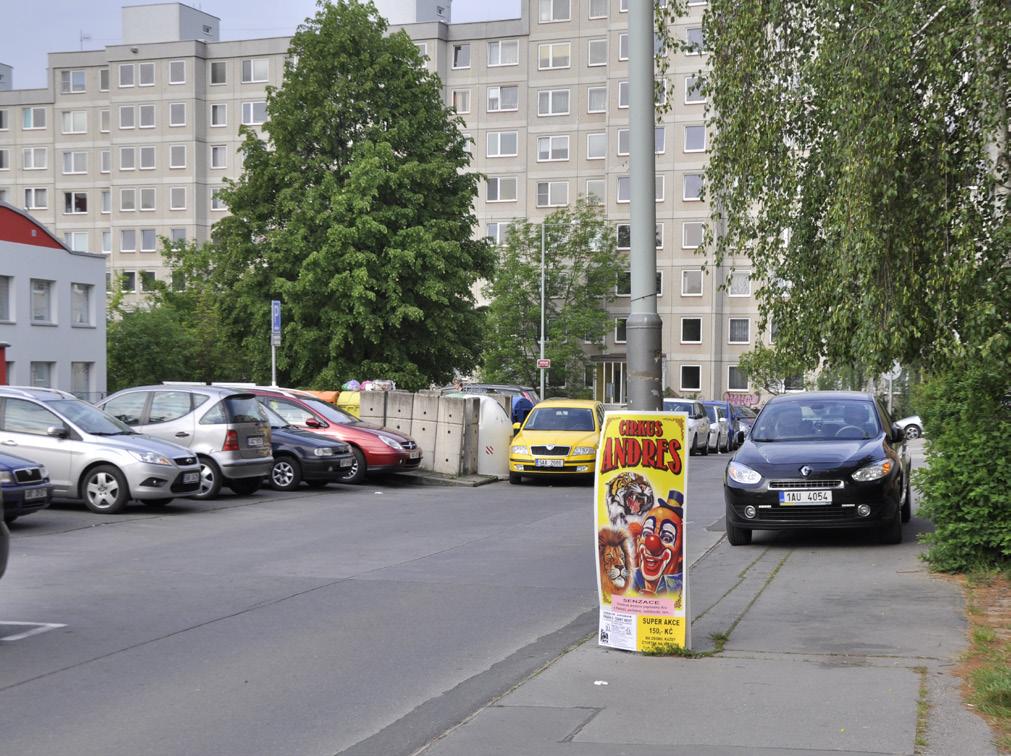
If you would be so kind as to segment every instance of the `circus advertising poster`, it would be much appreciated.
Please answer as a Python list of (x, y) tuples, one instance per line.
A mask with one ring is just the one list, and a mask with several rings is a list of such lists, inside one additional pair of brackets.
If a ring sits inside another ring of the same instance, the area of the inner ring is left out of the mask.
[(618, 649), (661, 654), (689, 647), (688, 572), (685, 557), (685, 521), (688, 455), (685, 446), (686, 415), (661, 412), (620, 412), (606, 412), (595, 469), (595, 515), (600, 645)]

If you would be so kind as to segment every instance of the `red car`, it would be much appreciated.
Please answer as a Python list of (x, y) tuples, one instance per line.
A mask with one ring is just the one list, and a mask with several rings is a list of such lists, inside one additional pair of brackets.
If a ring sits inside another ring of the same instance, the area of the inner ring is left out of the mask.
[(411, 437), (396, 431), (367, 424), (336, 406), (304, 391), (270, 387), (242, 388), (256, 395), (258, 400), (295, 427), (322, 434), (350, 444), (354, 458), (352, 465), (340, 479), (341, 483), (356, 483), (362, 481), (368, 472), (396, 472), (417, 469), (421, 463), (422, 451)]

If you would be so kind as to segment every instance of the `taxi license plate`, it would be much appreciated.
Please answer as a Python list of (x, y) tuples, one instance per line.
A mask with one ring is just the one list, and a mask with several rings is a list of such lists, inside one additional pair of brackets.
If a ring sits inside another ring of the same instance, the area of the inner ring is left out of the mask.
[(829, 490), (808, 490), (804, 491), (779, 491), (779, 502), (781, 506), (800, 505), (827, 505), (832, 503), (832, 492)]
[(33, 500), (42, 499), (46, 498), (48, 492), (44, 487), (39, 489), (29, 489), (24, 492), (24, 498), (27, 500)]
[(535, 466), (540, 467), (547, 467), (558, 468), (563, 467), (563, 459), (535, 459)]
[(252, 436), (247, 438), (247, 443), (249, 447), (262, 447), (264, 443), (263, 438), (258, 436)]
[(189, 472), (183, 474), (183, 483), (195, 483), (199, 481), (199, 472)]
[(413, 450), (409, 452), (409, 459), (416, 459), (421, 458), (422, 452), (419, 448), (418, 450)]

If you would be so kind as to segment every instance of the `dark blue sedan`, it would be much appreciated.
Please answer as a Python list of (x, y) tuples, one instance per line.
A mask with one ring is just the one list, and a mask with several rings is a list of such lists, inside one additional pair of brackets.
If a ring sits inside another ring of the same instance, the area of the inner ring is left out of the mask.
[(2, 493), (4, 522), (9, 523), (21, 516), (43, 509), (49, 505), (52, 499), (52, 487), (47, 470), (43, 465), (20, 457), (0, 453), (0, 489)]

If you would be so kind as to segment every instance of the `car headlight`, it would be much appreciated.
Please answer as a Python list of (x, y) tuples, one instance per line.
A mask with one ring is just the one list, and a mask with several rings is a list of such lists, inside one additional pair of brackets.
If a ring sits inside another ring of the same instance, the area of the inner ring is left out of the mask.
[(592, 446), (579, 446), (572, 450), (571, 454), (576, 456), (587, 455), (596, 455), (596, 447)]
[(891, 471), (893, 464), (891, 460), (885, 459), (859, 469), (852, 474), (853, 481), (862, 482), (870, 482), (884, 477)]
[(756, 471), (742, 464), (734, 462), (730, 462), (727, 469), (727, 473), (730, 478), (736, 482), (744, 484), (757, 484), (763, 477)]
[(140, 451), (128, 450), (129, 454), (139, 461), (147, 464), (166, 465), (173, 465), (172, 461), (164, 455), (155, 452), (147, 451)]
[(382, 442), (388, 446), (399, 451), (404, 450), (400, 442), (392, 438), (386, 436), (380, 435), (379, 437)]
[(49, 477), (47, 468), (45, 466), (41, 465), (39, 466), (40, 476), (44, 479)]
[(529, 447), (521, 445), (513, 445), (510, 450), (512, 454), (519, 455), (530, 455)]
[(320, 457), (329, 456), (333, 456), (334, 450), (330, 447), (319, 447), (314, 449), (314, 455)]
[(0, 471), (0, 483), (9, 483), (13, 482), (13, 477), (11, 472), (7, 471)]

